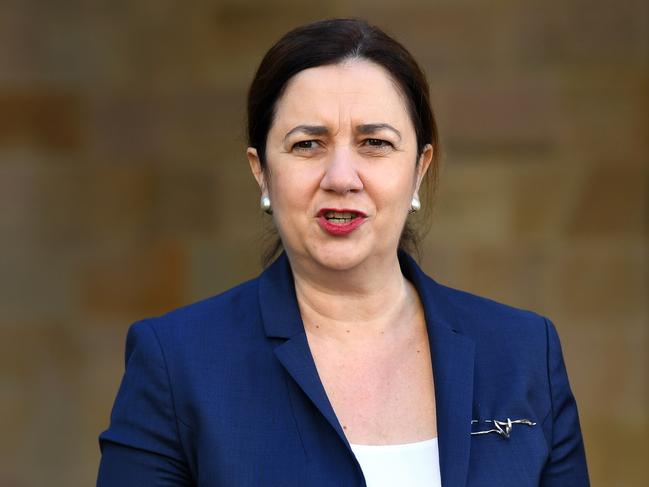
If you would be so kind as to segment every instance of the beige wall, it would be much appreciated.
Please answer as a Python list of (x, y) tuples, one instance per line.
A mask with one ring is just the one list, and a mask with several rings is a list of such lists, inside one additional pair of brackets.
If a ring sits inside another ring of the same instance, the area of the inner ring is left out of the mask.
[(261, 56), (273, 40), (295, 24), (327, 16), (362, 15), (386, 28), (410, 48), (428, 72), (444, 144), (444, 166), (433, 228), (425, 242), (424, 267), (442, 282), (549, 315), (559, 329), (574, 390), (579, 404), (594, 486), (648, 485), (648, 339), (649, 83), (649, 13), (646, 1), (514, 0), (379, 1), (331, 2), (232, 0), (205, 2), (129, 1), (6, 1), (0, 5), (0, 476), (0, 486), (77, 486), (93, 484), (99, 459), (97, 436), (105, 426), (123, 368), (124, 335), (130, 322), (218, 292), (256, 274), (262, 219), (257, 208), (258, 196), (244, 157), (244, 111), (246, 87)]

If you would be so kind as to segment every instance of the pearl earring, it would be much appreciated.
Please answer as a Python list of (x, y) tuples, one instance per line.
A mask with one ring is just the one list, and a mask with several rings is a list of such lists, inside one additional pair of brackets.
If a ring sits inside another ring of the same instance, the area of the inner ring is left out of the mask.
[(260, 202), (260, 206), (263, 211), (268, 214), (272, 214), (271, 202), (269, 196), (267, 195), (262, 195), (261, 198)]
[(412, 197), (410, 209), (409, 213), (413, 213), (421, 209), (421, 203), (418, 195), (416, 194)]

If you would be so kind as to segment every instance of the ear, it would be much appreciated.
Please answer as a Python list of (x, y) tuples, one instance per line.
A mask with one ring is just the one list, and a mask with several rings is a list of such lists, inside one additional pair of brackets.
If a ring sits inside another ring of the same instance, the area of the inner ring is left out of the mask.
[(421, 155), (420, 155), (417, 167), (416, 183), (415, 188), (415, 193), (418, 193), (422, 181), (432, 161), (434, 153), (434, 150), (431, 144), (427, 144), (422, 151)]
[(265, 174), (256, 148), (252, 147), (248, 147), (246, 153), (251, 170), (252, 173), (260, 188), (262, 193), (266, 192), (267, 188)]

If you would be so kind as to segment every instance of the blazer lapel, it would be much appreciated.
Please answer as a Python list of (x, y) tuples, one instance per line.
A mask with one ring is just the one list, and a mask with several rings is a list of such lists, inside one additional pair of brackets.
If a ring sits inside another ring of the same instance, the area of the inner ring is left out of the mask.
[(436, 407), (441, 479), (444, 485), (465, 486), (469, 463), (473, 393), (474, 345), (471, 341), (453, 331), (429, 325), (430, 344), (435, 384)]
[(282, 253), (274, 263), (259, 277), (259, 300), (264, 328), (268, 337), (282, 338), (287, 340), (275, 347), (274, 354), (290, 375), (314, 404), (320, 412), (332, 426), (346, 447), (351, 451), (348, 441), (330, 403), (318, 374), (314, 360), (310, 350), (298, 306), (291, 270), (286, 254)]
[(351, 448), (331, 405), (318, 375), (317, 370), (308, 345), (306, 335), (302, 333), (291, 338), (284, 343), (276, 347), (274, 351), (276, 356), (288, 372), (335, 430), (347, 448)]
[(418, 290), (424, 309), (428, 331), (435, 387), (438, 440), (441, 479), (443, 485), (458, 486), (466, 485), (470, 454), (472, 407), (473, 402), (475, 345), (473, 340), (461, 334), (452, 323), (452, 312), (446, 300), (440, 295), (441, 287), (434, 281), (424, 274), (411, 257), (401, 251), (399, 255), (402, 271)]

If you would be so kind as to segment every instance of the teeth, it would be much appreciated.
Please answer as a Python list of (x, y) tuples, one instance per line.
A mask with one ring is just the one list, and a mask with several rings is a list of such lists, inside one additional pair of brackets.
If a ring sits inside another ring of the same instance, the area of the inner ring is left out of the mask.
[(355, 218), (359, 216), (356, 212), (346, 212), (328, 211), (324, 213), (324, 215), (328, 222), (335, 224), (346, 224), (350, 222)]
[(357, 214), (352, 212), (341, 212), (329, 211), (325, 213), (325, 218), (329, 219), (327, 220), (334, 219), (343, 219), (348, 220), (353, 218), (357, 216)]

